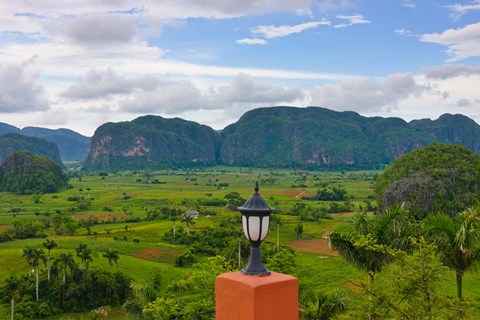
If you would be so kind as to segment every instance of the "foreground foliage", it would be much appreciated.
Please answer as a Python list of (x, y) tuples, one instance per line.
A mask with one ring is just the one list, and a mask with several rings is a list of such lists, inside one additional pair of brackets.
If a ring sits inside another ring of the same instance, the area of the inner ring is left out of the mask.
[(471, 311), (471, 305), (467, 302), (463, 302), (458, 299), (449, 297), (439, 290), (440, 279), (447, 269), (434, 257), (435, 247), (428, 244), (422, 238), (418, 241), (418, 246), (411, 255), (401, 254), (396, 259), (384, 272), (378, 275), (375, 282), (359, 285), (366, 293), (367, 299), (363, 299), (358, 308), (354, 308), (343, 318), (347, 319), (425, 319), (467, 319)]

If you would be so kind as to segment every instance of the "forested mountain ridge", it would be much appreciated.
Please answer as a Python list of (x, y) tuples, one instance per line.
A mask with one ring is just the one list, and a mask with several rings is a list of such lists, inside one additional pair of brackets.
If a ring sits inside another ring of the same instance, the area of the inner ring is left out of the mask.
[[(296, 166), (317, 168), (345, 166), (358, 167), (372, 167), (390, 162), (398, 156), (415, 148), (429, 144), (434, 140), (426, 134), (408, 125), (404, 120), (397, 118), (367, 118), (353, 112), (338, 112), (322, 108), (314, 107), (304, 108), (279, 107), (256, 109), (248, 112), (234, 124), (229, 126), (222, 132), (223, 136), (220, 154), (220, 162), (234, 165), (249, 166), (253, 165), (280, 167)], [(243, 150), (251, 148), (250, 152), (236, 152), (236, 150)]]
[(35, 127), (26, 127), (21, 130), (21, 133), (25, 135), (38, 137), (54, 143), (58, 146), (62, 160), (65, 161), (84, 161), (89, 153), (91, 138), (82, 135), (72, 130), (63, 128), (57, 129), (50, 129)]
[(473, 120), (461, 114), (444, 114), (436, 120), (427, 119), (415, 120), (410, 122), (411, 126), (427, 133), (437, 141), (447, 143), (460, 144), (468, 148), (477, 153), (480, 153), (480, 126)]
[(11, 154), (16, 151), (26, 151), (32, 154), (37, 155), (41, 155), (49, 157), (54, 162), (61, 167), (64, 167), (63, 163), (61, 160), (59, 151), (58, 146), (54, 143), (40, 138), (29, 136), (24, 135), (16, 133), (8, 133), (0, 136), (0, 163)]
[[(0, 123), (0, 136), (9, 133), (14, 133), (41, 138), (54, 143), (58, 146), (60, 152), (60, 156), (63, 161), (84, 161), (89, 153), (90, 145), (90, 138), (82, 135), (69, 129), (52, 129), (36, 127), (26, 127), (22, 129), (16, 127), (5, 123)], [(3, 153), (2, 149), (0, 153)]]
[(292, 107), (271, 107), (255, 109), (247, 112), (236, 122), (228, 126), (219, 133), (207, 126), (177, 118), (168, 119), (157, 116), (143, 116), (130, 122), (108, 123), (99, 127), (93, 136), (89, 155), (86, 164), (86, 168), (154, 168), (172, 166), (185, 166), (219, 164), (238, 166), (322, 168), (377, 168), (389, 163), (401, 155), (414, 149), (428, 145), (433, 142), (462, 144), (478, 153), (480, 149), (478, 139), (480, 132), (480, 126), (466, 116), (445, 114), (436, 120), (415, 120), (409, 123), (399, 118), (365, 117), (353, 112), (339, 112), (317, 107), (300, 108)]
[(173, 119), (167, 119), (157, 116), (142, 116), (130, 122), (107, 123), (99, 127), (92, 138), (91, 147), (86, 163), (88, 168), (110, 168), (114, 169), (177, 166), (197, 164), (208, 165), (216, 163), (218, 146), (218, 134), (210, 127), (193, 122), (177, 118)]

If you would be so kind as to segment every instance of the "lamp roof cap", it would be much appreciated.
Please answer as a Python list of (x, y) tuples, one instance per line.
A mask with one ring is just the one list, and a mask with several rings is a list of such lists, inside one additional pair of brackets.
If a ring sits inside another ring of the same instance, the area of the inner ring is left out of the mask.
[(246, 202), (244, 206), (236, 208), (240, 211), (243, 212), (259, 212), (270, 213), (275, 210), (273, 209), (275, 208), (270, 208), (258, 192), (259, 190), (258, 182), (257, 180), (255, 187), (255, 192)]

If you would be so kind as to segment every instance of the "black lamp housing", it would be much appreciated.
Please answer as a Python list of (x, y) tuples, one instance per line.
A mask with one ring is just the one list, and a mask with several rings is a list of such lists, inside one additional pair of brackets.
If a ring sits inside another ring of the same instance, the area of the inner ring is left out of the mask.
[(250, 258), (247, 266), (240, 271), (245, 274), (252, 275), (266, 276), (272, 273), (264, 267), (259, 246), (266, 237), (268, 235), (270, 222), (270, 216), (274, 209), (269, 207), (257, 191), (259, 191), (258, 182), (256, 182), (255, 188), (255, 192), (247, 201), (244, 206), (236, 208), (242, 213), (242, 223), (244, 234), (251, 243)]

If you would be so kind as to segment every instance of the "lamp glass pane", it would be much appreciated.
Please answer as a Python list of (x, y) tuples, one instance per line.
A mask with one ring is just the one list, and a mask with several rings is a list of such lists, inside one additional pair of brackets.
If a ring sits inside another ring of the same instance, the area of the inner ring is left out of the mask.
[(261, 239), (259, 239), (263, 241), (266, 237), (269, 231), (269, 216), (264, 216), (262, 222)]
[(261, 240), (260, 239), (260, 217), (255, 216), (251, 216), (248, 221), (249, 227), (250, 240), (255, 241)]
[(242, 224), (245, 237), (250, 240), (250, 238), (248, 234), (247, 223), (247, 217), (242, 215)]

